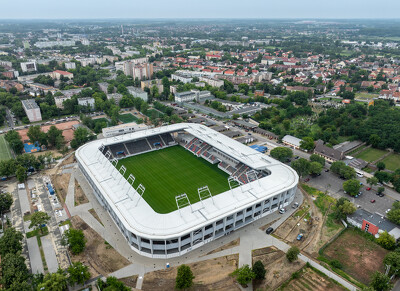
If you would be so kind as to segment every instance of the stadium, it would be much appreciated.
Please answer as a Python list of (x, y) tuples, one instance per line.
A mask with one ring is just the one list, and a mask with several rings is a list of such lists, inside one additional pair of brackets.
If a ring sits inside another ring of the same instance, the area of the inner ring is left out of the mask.
[(298, 182), (298, 176), (292, 168), (203, 125), (182, 123), (135, 132), (110, 138), (93, 141), (82, 146), (75, 152), (80, 169), (90, 184), (98, 201), (107, 210), (133, 250), (144, 256), (155, 258), (167, 258), (179, 256), (274, 212), (290, 204), (294, 199)]

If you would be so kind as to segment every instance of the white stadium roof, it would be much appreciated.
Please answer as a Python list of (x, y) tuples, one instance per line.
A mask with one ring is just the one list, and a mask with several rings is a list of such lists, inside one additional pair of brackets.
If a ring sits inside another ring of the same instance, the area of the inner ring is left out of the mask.
[[(102, 193), (104, 198), (119, 218), (129, 230), (138, 235), (151, 239), (172, 239), (223, 218), (257, 202), (261, 201), (292, 188), (298, 183), (298, 175), (293, 169), (228, 137), (202, 125), (181, 123), (137, 132), (112, 138), (96, 140), (82, 146), (76, 151), (76, 155), (81, 165), (85, 170)], [(271, 174), (260, 179), (225, 192), (172, 212), (164, 214), (156, 213), (125, 180), (122, 176), (98, 150), (102, 144), (109, 145), (142, 138), (153, 135), (178, 131), (186, 131), (250, 167), (258, 170), (267, 169)]]

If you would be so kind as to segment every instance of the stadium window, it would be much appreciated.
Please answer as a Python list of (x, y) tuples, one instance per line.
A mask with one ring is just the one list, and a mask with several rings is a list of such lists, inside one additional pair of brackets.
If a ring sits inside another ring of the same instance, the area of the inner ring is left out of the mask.
[(146, 243), (150, 243), (149, 239), (142, 238), (141, 241), (142, 242)]
[(190, 234), (188, 234), (184, 236), (183, 235), (182, 240), (186, 240), (186, 239), (190, 238)]
[(208, 224), (205, 228), (205, 230), (207, 230), (213, 227), (213, 226), (211, 223), (209, 226)]
[(261, 203), (258, 203), (256, 206), (256, 208), (261, 207)]
[(165, 241), (161, 241), (153, 240), (153, 245), (165, 245)]
[(219, 225), (223, 223), (223, 220), (219, 220), (219, 222), (218, 220), (216, 224)]
[(237, 216), (239, 216), (243, 214), (243, 211), (239, 211), (237, 214)]
[(231, 215), (227, 217), (227, 220), (229, 220), (233, 219), (233, 215)]
[(246, 209), (246, 212), (248, 212), (252, 211), (252, 207), (250, 207)]

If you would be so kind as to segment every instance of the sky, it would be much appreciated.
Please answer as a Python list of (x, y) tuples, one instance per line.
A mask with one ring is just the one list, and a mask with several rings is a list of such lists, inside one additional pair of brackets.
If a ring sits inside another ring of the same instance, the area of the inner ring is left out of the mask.
[(0, 19), (92, 19), (115, 18), (234, 18), (304, 18), (312, 19), (319, 18), (331, 18), (335, 19), (344, 18), (399, 18), (400, 0), (268, 0), (146, 0), (65, 0), (0, 0)]

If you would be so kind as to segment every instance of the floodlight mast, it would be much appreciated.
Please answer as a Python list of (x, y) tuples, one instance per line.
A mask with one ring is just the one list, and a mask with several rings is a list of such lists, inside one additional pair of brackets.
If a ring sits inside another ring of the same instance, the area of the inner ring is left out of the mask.
[(246, 175), (248, 182), (249, 183), (250, 183), (257, 180), (259, 185), (260, 185), (260, 182), (258, 178), (258, 174), (255, 170), (251, 170), (247, 172), (246, 171)]
[(136, 206), (137, 206), (139, 202), (142, 198), (143, 195), (145, 191), (145, 188), (141, 183), (136, 190), (137, 192), (140, 196), (136, 204)]
[[(182, 216), (181, 212), (181, 208), (183, 208), (189, 205), (191, 208), (191, 209), (193, 213), (193, 209), (191, 204), (188, 198), (186, 193), (184, 193), (182, 194), (174, 197), (176, 201), (177, 207), (181, 216)], [(179, 202), (182, 201), (186, 201), (186, 203), (180, 204)]]
[(105, 145), (104, 144), (100, 144), (102, 145), (97, 149), (99, 150), (96, 154), (97, 159), (99, 160), (99, 157), (102, 155), (105, 148)]
[(203, 205), (204, 205), (203, 200), (208, 199), (206, 198), (211, 198), (214, 205), (215, 205), (215, 202), (213, 197), (209, 189), (208, 185), (206, 185), (206, 186), (198, 188), (198, 192), (199, 198)]
[(122, 165), (119, 170), (119, 172), (121, 175), (119, 180), (119, 184), (121, 182), (122, 178), (124, 178), (125, 173), (126, 171), (126, 167), (123, 165)]

